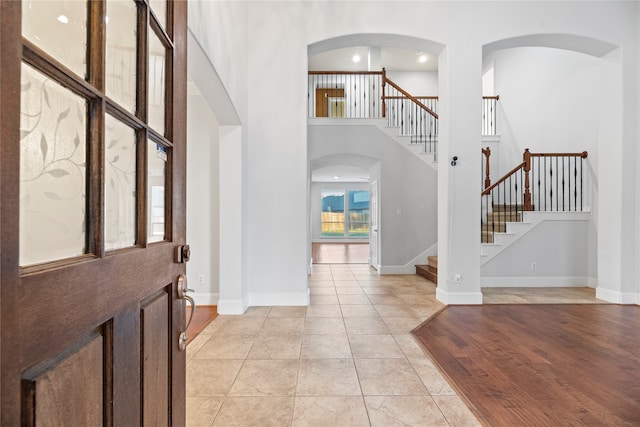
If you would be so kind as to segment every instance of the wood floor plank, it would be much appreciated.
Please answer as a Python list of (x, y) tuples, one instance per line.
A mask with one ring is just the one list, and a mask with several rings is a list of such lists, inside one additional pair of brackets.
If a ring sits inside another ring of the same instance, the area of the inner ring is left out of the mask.
[(549, 425), (640, 426), (640, 307), (615, 305), (507, 305), (451, 306), (413, 332), (464, 398), (474, 409), (479, 419), (489, 426), (544, 426)]

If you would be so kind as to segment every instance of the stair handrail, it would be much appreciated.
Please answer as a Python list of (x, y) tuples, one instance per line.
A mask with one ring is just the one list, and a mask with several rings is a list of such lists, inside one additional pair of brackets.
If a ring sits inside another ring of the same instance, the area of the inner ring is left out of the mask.
[(438, 114), (418, 100), (417, 98), (410, 94), (386, 76), (386, 70), (384, 67), (382, 70), (382, 91), (383, 113), (383, 117), (385, 117), (386, 105), (385, 99), (388, 99), (385, 95), (385, 86), (387, 83), (389, 84), (418, 106), (424, 110), (429, 114), (436, 119), (439, 118)]
[[(532, 153), (527, 147), (523, 154), (523, 161), (506, 174), (499, 180), (482, 191), (481, 196), (486, 196), (492, 193), (491, 191), (504, 182), (520, 170), (523, 169), (524, 173), (523, 204), (523, 210), (528, 212), (532, 210), (529, 174), (531, 170), (531, 159), (534, 157), (579, 157), (583, 159), (588, 157), (588, 151), (578, 152), (552, 153)], [(481, 149), (484, 154), (486, 149)]]

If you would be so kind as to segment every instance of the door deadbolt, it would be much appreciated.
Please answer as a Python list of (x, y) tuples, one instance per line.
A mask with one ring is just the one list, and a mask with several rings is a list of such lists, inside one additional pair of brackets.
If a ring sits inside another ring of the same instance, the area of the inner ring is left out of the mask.
[(183, 245), (178, 248), (178, 263), (185, 263), (189, 261), (190, 257), (190, 246), (188, 245)]

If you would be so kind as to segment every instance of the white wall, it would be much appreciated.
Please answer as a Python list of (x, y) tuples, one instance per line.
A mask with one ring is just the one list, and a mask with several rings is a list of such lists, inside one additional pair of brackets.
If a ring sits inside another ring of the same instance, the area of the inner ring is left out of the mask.
[(600, 85), (599, 59), (585, 54), (558, 49), (534, 47), (522, 47), (492, 52), (483, 58), (483, 62), (495, 62), (495, 92), (499, 95), (497, 123), (501, 137), (498, 152), (492, 152), (492, 160), (501, 159), (496, 163), (501, 177), (522, 161), (523, 149), (528, 148), (533, 152), (589, 152), (589, 161), (597, 168), (598, 111), (601, 101), (597, 96), (597, 89)]
[[(382, 266), (381, 271), (394, 272), (406, 272), (403, 268), (408, 264), (407, 268), (414, 272), (412, 261), (437, 243), (437, 187), (435, 171), (375, 126), (310, 125), (308, 132), (309, 156), (311, 160), (334, 154), (356, 154), (376, 158), (380, 165), (370, 171), (370, 181), (379, 180), (379, 238), (382, 246), (377, 263)], [(420, 261), (426, 262), (426, 257)]]
[[(548, 220), (541, 223), (508, 248), (482, 266), (482, 286), (589, 286), (589, 236), (588, 231), (589, 221), (558, 221)], [(536, 270), (532, 269), (531, 263), (536, 263)]]
[(197, 305), (217, 305), (219, 289), (219, 221), (218, 143), (218, 124), (206, 101), (198, 91), (192, 87), (191, 82), (188, 99), (187, 131), (187, 241), (191, 249), (191, 257), (187, 265), (187, 275), (189, 287), (195, 291), (194, 298)]
[(312, 237), (313, 241), (329, 241), (346, 240), (355, 241), (362, 240), (362, 238), (358, 239), (350, 238), (346, 237), (341, 239), (337, 238), (327, 238), (322, 236), (321, 212), (322, 208), (322, 201), (321, 192), (325, 190), (343, 190), (345, 195), (345, 201), (350, 190), (370, 190), (370, 184), (367, 182), (312, 182), (310, 192), (310, 207), (311, 223)]
[(388, 78), (412, 95), (415, 96), (438, 96), (438, 71), (393, 71), (387, 70), (386, 74)]
[[(454, 180), (443, 178), (440, 196), (442, 235), (447, 250), (442, 256), (444, 281), (452, 279), (454, 271), (463, 273), (463, 283), (447, 288), (445, 292), (476, 300), (480, 287), (478, 209), (459, 203), (450, 204), (447, 195), (452, 195), (454, 202), (475, 199), (480, 168), (477, 158), (480, 145), (480, 105), (483, 45), (500, 40), (534, 34), (571, 35), (592, 37), (626, 49), (620, 78), (622, 90), (636, 90), (635, 58), (638, 22), (635, 2), (406, 2), (275, 2), (191, 1), (190, 6), (190, 26), (205, 48), (235, 103), (244, 127), (242, 164), (245, 181), (242, 188), (243, 216), (242, 267), (248, 295), (255, 294), (255, 302), (302, 303), (307, 295), (308, 234), (308, 162), (306, 144), (307, 46), (320, 41), (353, 34), (373, 34), (403, 35), (439, 43), (449, 66), (439, 67), (439, 97), (451, 107), (443, 109), (449, 117), (441, 122), (441, 142), (443, 154), (464, 153), (457, 167)], [(616, 146), (636, 144), (636, 123), (638, 112), (635, 103), (625, 102), (620, 121), (626, 129), (609, 142)], [(618, 266), (618, 276), (633, 281), (636, 268), (626, 261)], [(617, 250), (638, 244), (634, 234), (621, 236), (623, 241)], [(616, 151), (618, 163), (632, 176), (636, 173), (623, 161), (624, 150)], [(624, 222), (613, 217), (607, 228), (620, 234)], [(478, 234), (467, 239), (449, 235), (448, 229)], [(284, 220), (290, 225), (285, 231), (271, 229), (267, 226)], [(285, 203), (291, 206), (284, 215), (268, 208)], [(542, 41), (549, 44), (562, 37), (551, 36)], [(625, 215), (637, 218), (633, 207)], [(439, 17), (425, 25), (427, 16)], [(569, 40), (578, 44), (586, 40), (579, 38)], [(611, 249), (599, 244), (599, 252)], [(632, 194), (636, 194), (635, 183), (631, 182)]]

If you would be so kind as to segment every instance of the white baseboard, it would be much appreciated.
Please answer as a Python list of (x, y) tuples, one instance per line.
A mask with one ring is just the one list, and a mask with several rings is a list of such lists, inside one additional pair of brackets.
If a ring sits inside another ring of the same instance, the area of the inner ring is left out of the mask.
[(415, 265), (423, 264), (427, 264), (427, 257), (430, 256), (437, 255), (437, 245), (436, 243), (419, 254), (407, 263), (403, 265), (380, 265), (377, 269), (380, 274), (416, 274)]
[(218, 305), (219, 295), (218, 293), (194, 293), (193, 298), (197, 305)]
[(640, 304), (640, 294), (632, 292), (622, 292), (614, 290), (600, 288), (596, 288), (596, 298), (609, 302), (613, 303), (622, 304)]
[(481, 287), (541, 287), (592, 287), (593, 281), (590, 277), (567, 277), (541, 276), (539, 277), (480, 277)]
[(441, 302), (448, 305), (479, 305), (483, 304), (483, 298), (481, 292), (448, 292), (443, 290), (442, 288), (438, 287), (436, 290), (436, 298)]
[(218, 314), (225, 315), (237, 315), (244, 314), (247, 308), (242, 300), (218, 300), (217, 308)]
[(249, 306), (308, 306), (310, 302), (308, 289), (307, 292), (285, 293), (249, 293)]

